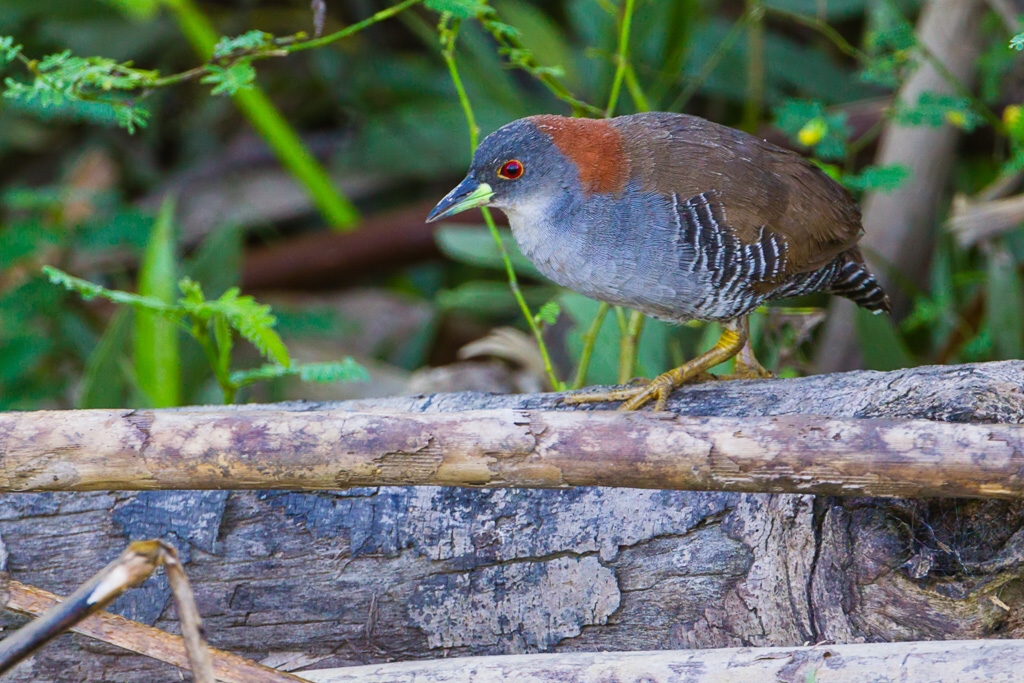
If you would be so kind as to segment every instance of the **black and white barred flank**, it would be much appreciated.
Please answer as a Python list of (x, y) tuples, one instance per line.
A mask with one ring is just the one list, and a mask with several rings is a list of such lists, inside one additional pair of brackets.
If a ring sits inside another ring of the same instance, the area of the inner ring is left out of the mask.
[(759, 295), (749, 287), (752, 283), (778, 281), (787, 268), (787, 245), (784, 238), (762, 226), (755, 242), (747, 244), (741, 242), (727, 225), (723, 209), (712, 191), (683, 200), (673, 194), (673, 205), (680, 246), (691, 247), (695, 257), (687, 266), (691, 273), (709, 273), (713, 287), (698, 304), (698, 309), (706, 313), (708, 319), (723, 319), (744, 314), (766, 299), (782, 299), (822, 291), (842, 296), (875, 313), (889, 312), (889, 301), (881, 286), (866, 266), (856, 248), (843, 252), (820, 269), (795, 275), (779, 283), (778, 287), (766, 294)]
[(777, 280), (787, 267), (787, 244), (773, 232), (762, 227), (755, 242), (747, 244), (741, 242), (727, 225), (723, 210), (713, 191), (682, 200), (676, 195), (672, 196), (680, 246), (692, 248), (694, 259), (685, 266), (692, 273), (708, 273), (712, 286), (698, 302), (696, 307), (705, 319), (729, 319), (756, 307), (765, 297), (751, 290), (749, 284)]

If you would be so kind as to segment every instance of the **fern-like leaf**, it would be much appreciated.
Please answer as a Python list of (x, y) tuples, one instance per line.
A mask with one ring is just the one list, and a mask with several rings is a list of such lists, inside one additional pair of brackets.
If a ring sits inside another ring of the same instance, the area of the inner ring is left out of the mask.
[(254, 345), (266, 358), (286, 367), (292, 364), (284, 343), (273, 328), (277, 322), (269, 306), (256, 302), (252, 296), (240, 295), (238, 287), (229, 289), (218, 299), (211, 301), (204, 301), (198, 285), (190, 281), (182, 283), (182, 290), (185, 296), (181, 303), (187, 311), (203, 320), (209, 320), (215, 315), (222, 315), (240, 335)]
[(144, 310), (156, 313), (177, 322), (182, 319), (184, 311), (178, 307), (164, 302), (154, 297), (136, 295), (118, 290), (111, 290), (96, 284), (73, 276), (52, 266), (43, 266), (43, 272), (53, 284), (65, 287), (68, 290), (78, 293), (84, 300), (91, 300), (98, 297), (118, 304), (127, 305), (137, 310)]

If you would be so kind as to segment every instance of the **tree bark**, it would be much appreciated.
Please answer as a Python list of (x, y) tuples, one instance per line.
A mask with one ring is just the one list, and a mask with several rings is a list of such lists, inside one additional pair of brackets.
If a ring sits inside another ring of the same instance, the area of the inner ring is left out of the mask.
[[(1024, 636), (1020, 611), (1024, 603), (1024, 505), (1016, 501), (882, 499), (604, 488), (538, 489), (477, 489), (424, 487), (363, 487), (330, 492), (251, 491), (56, 492), (9, 494), (0, 499), (0, 560), (13, 579), (66, 595), (136, 539), (161, 537), (178, 547), (212, 646), (284, 669), (324, 668), (391, 661), (476, 655), (743, 647)], [(918, 369), (887, 373), (862, 372), (767, 382), (724, 382), (693, 386), (676, 392), (669, 406), (679, 416), (725, 418), (818, 415), (836, 418), (908, 419), (980, 425), (1024, 424), (1024, 361)], [(177, 681), (178, 669), (68, 634), (9, 674), (12, 681)], [(457, 394), (284, 406), (295, 411), (450, 413), (465, 410), (550, 410), (554, 395), (501, 396)], [(158, 576), (115, 602), (114, 612), (173, 632), (177, 622), (166, 581)], [(242, 415), (278, 410), (283, 406), (245, 406)], [(10, 629), (24, 619), (7, 613), (0, 625)]]

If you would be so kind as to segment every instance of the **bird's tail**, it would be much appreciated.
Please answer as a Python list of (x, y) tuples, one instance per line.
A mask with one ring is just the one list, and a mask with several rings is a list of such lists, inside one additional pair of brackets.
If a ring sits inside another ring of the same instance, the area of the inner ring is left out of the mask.
[(841, 262), (829, 290), (835, 294), (849, 299), (864, 308), (875, 313), (890, 312), (890, 302), (881, 285), (865, 264), (863, 257), (856, 247), (843, 253), (836, 258)]

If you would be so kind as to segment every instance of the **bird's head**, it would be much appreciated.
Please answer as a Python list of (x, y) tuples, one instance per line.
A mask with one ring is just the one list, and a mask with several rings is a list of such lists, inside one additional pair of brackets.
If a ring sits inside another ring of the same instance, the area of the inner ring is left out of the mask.
[(598, 191), (620, 191), (625, 182), (621, 135), (607, 121), (569, 118), (558, 116), (535, 116), (517, 120), (504, 126), (485, 138), (478, 147), (466, 178), (440, 201), (427, 218), (428, 223), (475, 207), (492, 206), (513, 213), (527, 214), (544, 205), (558, 193), (575, 191), (583, 196)]

